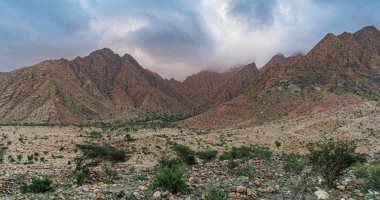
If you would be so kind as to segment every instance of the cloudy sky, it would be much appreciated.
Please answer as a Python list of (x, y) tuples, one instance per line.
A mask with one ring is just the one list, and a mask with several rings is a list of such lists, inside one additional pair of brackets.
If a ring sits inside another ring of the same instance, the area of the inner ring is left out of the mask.
[(144, 67), (159, 73), (166, 78), (174, 77), (179, 79), (203, 69), (214, 69), (219, 70), (254, 62), (260, 67), (271, 57), (278, 52), (288, 55), (308, 51), (328, 32), (338, 34), (344, 31), (353, 32), (367, 25), (373, 25), (380, 28), (380, 1), (374, 0), (0, 0), (0, 71), (9, 71), (24, 66), (28, 66), (46, 59), (73, 58), (77, 56), (84, 56), (97, 49), (108, 47), (121, 55), (128, 53), (134, 56)]

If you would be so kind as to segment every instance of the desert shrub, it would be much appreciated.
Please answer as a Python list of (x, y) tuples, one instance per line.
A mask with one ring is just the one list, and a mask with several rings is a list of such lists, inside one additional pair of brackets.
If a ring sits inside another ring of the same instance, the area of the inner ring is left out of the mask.
[(240, 168), (236, 167), (231, 170), (231, 173), (238, 176), (245, 176), (251, 178), (253, 178), (256, 173), (256, 168), (252, 165), (250, 166), (248, 166)]
[(380, 188), (380, 162), (372, 164), (368, 165), (366, 165), (360, 164), (356, 165), (353, 169), (355, 176), (365, 179), (365, 181), (364, 188), (367, 189), (379, 190)]
[(355, 142), (353, 141), (341, 139), (325, 139), (315, 143), (311, 143), (307, 145), (309, 151), (308, 160), (312, 167), (314, 171), (320, 174), (325, 180), (331, 186), (335, 180), (339, 178), (346, 169), (352, 165), (358, 160), (358, 156), (355, 152), (357, 146)]
[(227, 197), (227, 193), (220, 189), (216, 187), (210, 187), (206, 189), (205, 194), (205, 199), (208, 200), (225, 200), (229, 199)]
[(300, 155), (292, 153), (290, 154), (284, 154), (283, 153), (282, 158), (284, 162), (284, 170), (285, 172), (298, 175), (301, 174), (305, 167), (305, 162), (304, 158)]
[(275, 143), (276, 148), (279, 149), (281, 145), (281, 142), (280, 142), (276, 140)]
[(103, 182), (108, 184), (113, 183), (114, 183), (115, 180), (119, 179), (119, 176), (117, 171), (113, 169), (113, 167), (109, 165), (105, 165), (103, 166), (102, 167), (102, 174), (104, 179)]
[(230, 152), (225, 152), (219, 157), (221, 160), (232, 159), (259, 159), (268, 160), (271, 158), (272, 154), (272, 152), (266, 147), (251, 145), (249, 146), (233, 147)]
[(88, 137), (92, 139), (99, 139), (103, 137), (102, 133), (97, 131), (92, 131), (88, 133)]
[(40, 193), (53, 192), (54, 190), (53, 182), (50, 179), (46, 178), (35, 178), (37, 179), (33, 179), (31, 184), (27, 185), (27, 184), (24, 185), (20, 188), (22, 193)]
[(147, 174), (135, 174), (137, 175), (133, 175), (132, 178), (131, 176), (132, 180), (137, 181), (148, 180), (148, 178)]
[(3, 144), (0, 144), (0, 163), (3, 163), (4, 159), (4, 157), (7, 147), (4, 147)]
[(76, 167), (75, 171), (90, 171), (92, 168), (97, 166), (102, 163), (107, 162), (111, 163), (111, 165), (113, 165), (119, 162), (125, 162), (128, 158), (126, 151), (123, 149), (118, 149), (115, 147), (106, 144), (99, 146), (101, 145), (83, 144), (80, 144), (76, 145), (77, 149), (81, 152), (81, 155), (77, 156), (75, 159)]
[(232, 170), (239, 166), (239, 164), (233, 160), (231, 158), (228, 162), (227, 166), (229, 170)]
[(172, 147), (174, 151), (175, 151), (177, 155), (182, 161), (188, 165), (192, 165), (196, 164), (195, 153), (194, 151), (193, 151), (187, 146), (179, 144), (174, 144)]
[(217, 156), (217, 151), (206, 150), (204, 151), (200, 151), (195, 154), (199, 157), (197, 158), (199, 158), (205, 161), (210, 161), (216, 158)]
[(79, 172), (76, 172), (73, 174), (77, 185), (83, 185), (85, 183), (90, 181), (90, 176), (88, 172), (81, 171), (77, 171)]
[(183, 178), (184, 172), (184, 165), (182, 161), (177, 159), (165, 159), (160, 161), (157, 172), (152, 183), (151, 182), (150, 188), (154, 190), (159, 189), (168, 190), (174, 194), (179, 192), (184, 193), (188, 192), (187, 191), (187, 186)]
[(126, 134), (125, 137), (125, 141), (127, 142), (131, 142), (137, 140), (134, 138), (129, 134)]

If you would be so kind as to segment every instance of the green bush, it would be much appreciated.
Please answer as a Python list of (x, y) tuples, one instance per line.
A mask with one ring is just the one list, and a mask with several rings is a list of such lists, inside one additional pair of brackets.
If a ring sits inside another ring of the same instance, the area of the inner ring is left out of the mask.
[(360, 164), (356, 165), (353, 169), (355, 176), (359, 177), (360, 178), (364, 178), (365, 180), (364, 188), (367, 189), (379, 190), (380, 188), (380, 162), (372, 164), (368, 165), (366, 165)]
[(358, 159), (358, 154), (355, 153), (356, 147), (356, 142), (342, 139), (325, 139), (315, 143), (311, 143), (307, 145), (309, 151), (308, 160), (312, 167), (314, 171), (322, 175), (322, 176), (329, 185), (332, 185), (335, 180), (339, 178), (346, 169), (355, 163)]
[(227, 193), (220, 189), (215, 187), (210, 187), (206, 189), (205, 194), (205, 200), (226, 200), (228, 199), (227, 194)]
[(271, 158), (272, 154), (272, 152), (266, 147), (251, 145), (249, 146), (233, 147), (230, 152), (225, 152), (218, 158), (222, 160), (239, 159), (259, 159), (268, 160)]
[(33, 179), (31, 184), (29, 185), (26, 184), (24, 185), (20, 188), (22, 193), (41, 193), (52, 192), (54, 191), (53, 182), (47, 178), (36, 178), (38, 179)]
[(89, 182), (90, 178), (90, 176), (88, 172), (78, 171), (79, 172), (75, 172), (74, 175), (76, 182), (77, 185), (82, 185), (87, 182)]
[(284, 170), (285, 172), (298, 175), (301, 174), (305, 167), (305, 161), (302, 156), (297, 154), (292, 153), (290, 154), (283, 154), (282, 156), (284, 163)]
[(188, 165), (192, 165), (196, 164), (195, 153), (194, 151), (193, 151), (187, 146), (179, 144), (174, 144), (172, 147), (174, 151), (175, 151), (177, 155), (182, 161)]
[(105, 165), (103, 166), (102, 167), (102, 174), (104, 179), (103, 182), (108, 184), (113, 183), (114, 183), (115, 180), (119, 179), (119, 176), (117, 171), (113, 169), (113, 167), (109, 165)]
[(210, 161), (216, 159), (217, 155), (217, 151), (205, 150), (207, 151), (200, 151), (195, 154), (199, 157), (197, 158), (199, 158), (205, 161)]
[(184, 180), (183, 181), (184, 170), (184, 166), (183, 162), (177, 159), (173, 159), (167, 160), (166, 159), (160, 161), (159, 167), (153, 181), (150, 186), (151, 189), (154, 190), (160, 189), (167, 190), (175, 194), (179, 192), (184, 193), (188, 190)]

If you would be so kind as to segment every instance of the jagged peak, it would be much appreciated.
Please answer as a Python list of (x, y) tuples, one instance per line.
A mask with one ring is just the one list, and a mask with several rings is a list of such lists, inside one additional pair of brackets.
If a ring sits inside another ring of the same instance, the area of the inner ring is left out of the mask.
[(373, 25), (369, 25), (371, 26), (367, 26), (363, 28), (356, 32), (356, 33), (371, 32), (377, 33), (380, 31)]
[(357, 38), (379, 37), (380, 37), (380, 31), (374, 26), (368, 26), (366, 27), (365, 27), (354, 33), (354, 37)]

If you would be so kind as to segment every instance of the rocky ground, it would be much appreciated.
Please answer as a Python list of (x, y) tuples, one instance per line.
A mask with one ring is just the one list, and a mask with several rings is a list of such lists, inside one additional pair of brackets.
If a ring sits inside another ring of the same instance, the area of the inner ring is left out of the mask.
[[(338, 112), (325, 112), (318, 114), (260, 124), (253, 124), (248, 122), (232, 128), (199, 130), (172, 128), (154, 130), (148, 129), (143, 129), (126, 133), (126, 129), (103, 129), (91, 127), (78, 127), (7, 126), (0, 127), (0, 144), (6, 148), (3, 161), (0, 165), (0, 198), (5, 199), (149, 199), (155, 198), (178, 199), (200, 199), (209, 188), (216, 187), (226, 192), (231, 199), (299, 199), (301, 195), (306, 199), (317, 199), (316, 191), (323, 196), (326, 192), (332, 199), (380, 199), (378, 191), (366, 190), (362, 188), (363, 180), (355, 176), (350, 168), (333, 188), (327, 189), (320, 183), (320, 178), (310, 173), (306, 170), (299, 175), (290, 174), (283, 170), (284, 161), (280, 155), (284, 152), (294, 152), (303, 154), (307, 152), (305, 146), (308, 142), (320, 140), (324, 136), (343, 138), (348, 138), (358, 141), (358, 151), (371, 155), (372, 162), (380, 158), (375, 153), (380, 151), (380, 121), (379, 104), (366, 103), (362, 105), (344, 109)], [(169, 145), (173, 142), (191, 147), (194, 151), (207, 150), (214, 150), (221, 154), (235, 146), (254, 144), (259, 144), (269, 147), (275, 154), (270, 160), (254, 159), (235, 160), (238, 172), (231, 168), (229, 161), (214, 160), (209, 162), (198, 161), (196, 165), (186, 167), (185, 179), (190, 189), (190, 193), (172, 195), (165, 191), (151, 191), (149, 186), (156, 172), (155, 167), (161, 157), (175, 155)], [(100, 178), (100, 168), (96, 181), (90, 184), (76, 185), (72, 173), (75, 167), (73, 160), (78, 154), (74, 145), (86, 143), (105, 143), (127, 149), (132, 157), (126, 162), (117, 164), (114, 168), (119, 173), (119, 178), (112, 183), (104, 183)], [(21, 184), (30, 182), (33, 177), (48, 177), (53, 180), (56, 189), (53, 193), (43, 194), (21, 194), (20, 189)], [(275, 141), (281, 142), (279, 149), (275, 145)], [(126, 134), (130, 134), (131, 140), (126, 140)]]

